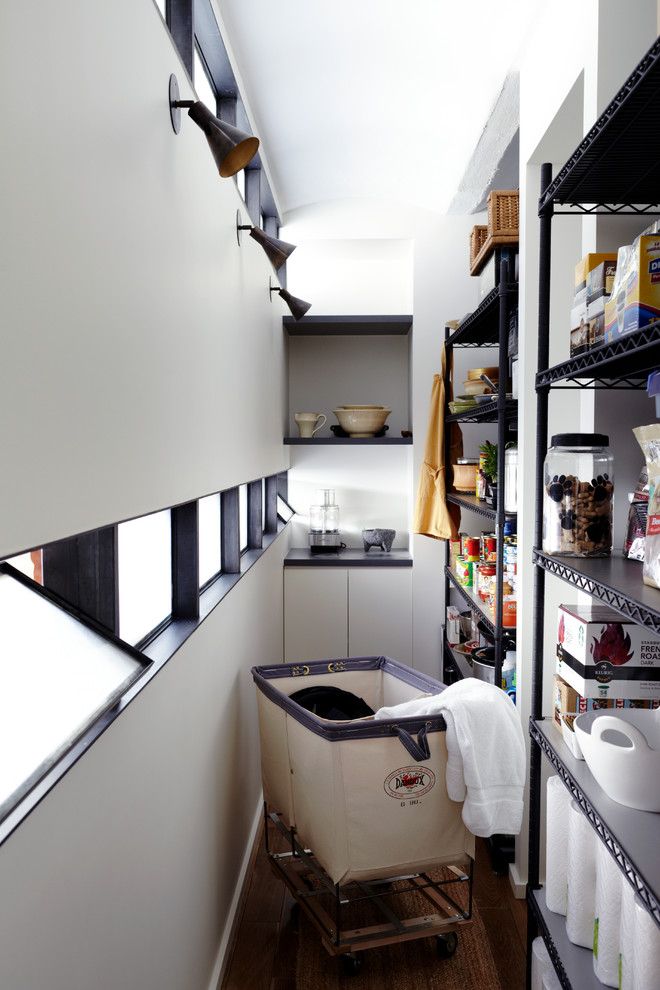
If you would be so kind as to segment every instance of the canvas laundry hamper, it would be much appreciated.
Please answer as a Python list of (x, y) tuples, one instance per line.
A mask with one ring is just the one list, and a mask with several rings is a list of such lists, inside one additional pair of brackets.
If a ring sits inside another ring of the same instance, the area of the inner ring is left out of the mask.
[(436, 865), (460, 863), (474, 854), (474, 837), (464, 826), (461, 815), (462, 805), (447, 798), (445, 723), (440, 715), (378, 721), (371, 717), (347, 721), (328, 721), (308, 712), (289, 697), (300, 689), (320, 684), (336, 686), (362, 697), (373, 710), (441, 692), (444, 685), (384, 656), (253, 667), (252, 672), (257, 688), (264, 798), (270, 810), (280, 813), (287, 825), (296, 829), (300, 841), (310, 848), (335, 884), (425, 871)]

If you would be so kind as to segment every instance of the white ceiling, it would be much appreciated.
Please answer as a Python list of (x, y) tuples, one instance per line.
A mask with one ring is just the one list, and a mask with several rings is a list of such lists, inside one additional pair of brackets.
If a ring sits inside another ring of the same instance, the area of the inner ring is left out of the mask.
[(219, 6), (283, 212), (308, 204), (348, 198), (372, 198), (446, 211), (508, 72), (515, 63), (540, 0), (341, 0), (219, 0)]

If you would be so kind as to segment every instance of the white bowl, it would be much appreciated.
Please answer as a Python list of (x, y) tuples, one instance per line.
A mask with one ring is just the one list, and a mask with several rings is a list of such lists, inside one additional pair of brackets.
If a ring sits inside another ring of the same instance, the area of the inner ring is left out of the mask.
[(619, 709), (615, 715), (594, 711), (581, 714), (575, 719), (574, 729), (587, 765), (603, 791), (615, 802), (638, 810), (660, 813), (660, 710)]
[(391, 411), (390, 409), (385, 407), (360, 408), (352, 408), (338, 407), (334, 412), (342, 429), (351, 436), (358, 437), (371, 437), (382, 429)]
[[(469, 396), (474, 396), (487, 394), (491, 394), (494, 392), (487, 383), (476, 380), (466, 380), (463, 384), (465, 394)], [(498, 385), (497, 380), (495, 380), (493, 384)]]

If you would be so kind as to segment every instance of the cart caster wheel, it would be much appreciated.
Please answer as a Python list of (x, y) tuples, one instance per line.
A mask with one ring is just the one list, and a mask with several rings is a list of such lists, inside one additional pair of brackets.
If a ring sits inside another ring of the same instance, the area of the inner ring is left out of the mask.
[(355, 976), (361, 971), (363, 959), (359, 955), (352, 953), (341, 955), (341, 961), (344, 974), (348, 976)]
[(450, 932), (445, 935), (440, 935), (436, 936), (436, 947), (439, 958), (444, 959), (449, 959), (454, 955), (458, 946), (458, 935), (454, 932)]

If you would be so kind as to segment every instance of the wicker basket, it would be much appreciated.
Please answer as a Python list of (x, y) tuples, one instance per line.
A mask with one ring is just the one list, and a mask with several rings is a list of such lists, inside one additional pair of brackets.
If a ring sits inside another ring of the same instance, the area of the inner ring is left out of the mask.
[[(494, 190), (489, 193), (488, 200), (488, 227), (475, 226), (471, 234), (470, 243), (470, 275), (478, 275), (496, 247), (506, 245), (517, 244), (519, 240), (519, 190)], [(475, 254), (474, 247), (480, 238), (475, 232), (487, 231), (481, 242), (481, 246)]]
[(472, 268), (487, 239), (488, 233), (488, 227), (485, 225), (475, 225), (472, 230), (470, 236), (470, 267)]

